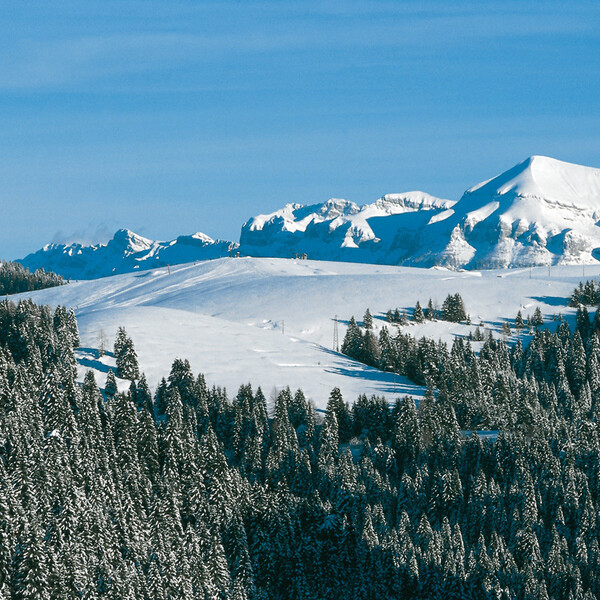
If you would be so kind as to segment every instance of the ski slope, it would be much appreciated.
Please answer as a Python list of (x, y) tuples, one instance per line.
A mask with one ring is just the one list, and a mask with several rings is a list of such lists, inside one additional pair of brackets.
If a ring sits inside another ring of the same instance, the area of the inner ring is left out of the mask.
[(520, 309), (525, 317), (539, 305), (546, 319), (559, 312), (572, 317), (575, 311), (566, 306), (573, 288), (583, 279), (600, 276), (600, 266), (575, 267), (569, 266), (530, 269), (493, 271), (452, 271), (441, 268), (424, 269), (336, 262), (266, 258), (223, 258), (207, 261), (151, 270), (80, 282), (22, 295), (42, 304), (73, 306), (78, 317), (82, 347), (78, 352), (82, 375), (88, 367), (96, 370), (98, 382), (102, 387), (109, 367), (115, 361), (109, 356), (98, 359), (99, 333), (104, 331), (110, 349), (118, 326), (123, 325), (134, 341), (141, 367), (153, 388), (168, 375), (172, 361), (178, 357), (189, 359), (194, 373), (203, 372), (209, 384), (224, 386), (232, 396), (241, 384), (250, 382), (254, 388), (260, 385), (267, 396), (282, 387), (302, 388), (320, 409), (325, 407), (332, 387), (339, 386), (346, 400), (354, 401), (360, 393), (385, 395), (389, 400), (408, 393), (419, 397), (424, 391), (401, 377), (371, 369), (333, 351), (334, 317), (338, 315), (340, 345), (352, 314), (360, 321), (367, 306), (375, 317), (376, 330), (385, 324), (384, 315), (388, 308), (412, 309), (418, 299), (425, 306), (430, 297), (440, 306), (448, 293), (461, 293), (474, 326), (432, 321), (403, 328), (412, 334), (451, 341), (454, 335), (467, 335), (482, 319), (488, 328), (500, 332), (503, 320), (512, 320)]

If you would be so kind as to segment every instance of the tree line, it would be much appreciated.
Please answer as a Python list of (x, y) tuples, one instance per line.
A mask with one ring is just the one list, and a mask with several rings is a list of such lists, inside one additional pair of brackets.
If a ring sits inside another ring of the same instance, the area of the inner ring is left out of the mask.
[[(416, 323), (422, 323), (428, 320), (442, 320), (459, 323), (463, 321), (470, 325), (471, 319), (466, 312), (463, 300), (459, 293), (448, 294), (442, 305), (441, 309), (435, 307), (432, 299), (430, 298), (425, 309), (418, 300), (412, 312), (412, 320)], [(386, 314), (386, 322), (402, 325), (408, 325), (409, 319), (406, 310), (400, 311), (398, 307), (393, 310), (389, 309)]]
[(16, 262), (0, 261), (0, 295), (8, 295), (32, 291), (62, 285), (66, 282), (61, 276), (55, 273), (46, 271), (42, 268), (38, 269), (32, 273), (27, 268)]

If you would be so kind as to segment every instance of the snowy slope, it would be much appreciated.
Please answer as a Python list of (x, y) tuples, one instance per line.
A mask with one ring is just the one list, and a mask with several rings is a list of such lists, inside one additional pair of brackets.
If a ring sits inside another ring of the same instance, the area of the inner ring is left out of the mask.
[[(168, 372), (174, 357), (188, 357), (195, 372), (204, 372), (210, 385), (224, 385), (233, 394), (243, 382), (261, 385), (266, 394), (287, 385), (302, 389), (321, 407), (325, 407), (331, 388), (339, 385), (345, 398), (353, 402), (360, 393), (384, 394), (390, 399), (404, 393), (422, 394), (406, 380), (365, 367), (332, 350), (335, 314), (340, 318), (339, 337), (341, 344), (349, 318), (354, 314), (359, 320), (368, 306), (375, 317), (376, 329), (386, 324), (381, 317), (388, 308), (412, 308), (418, 299), (425, 304), (430, 297), (440, 305), (448, 293), (460, 292), (475, 324), (483, 319), (488, 327), (499, 331), (503, 319), (512, 319), (520, 308), (526, 316), (539, 304), (546, 317), (555, 313), (571, 314), (574, 310), (566, 308), (567, 299), (583, 275), (581, 267), (566, 266), (554, 267), (549, 275), (547, 269), (455, 272), (442, 268), (425, 269), (348, 263), (258, 258), (228, 258), (209, 261), (166, 268), (85, 281), (23, 295), (43, 304), (74, 306), (78, 318), (83, 348), (78, 352), (82, 368), (95, 368), (102, 386), (112, 357), (97, 358), (100, 331), (104, 331), (111, 345), (118, 325), (124, 325), (135, 343), (141, 367), (154, 387)], [(471, 327), (443, 322), (407, 327), (408, 332), (451, 341), (454, 334), (466, 335)], [(600, 267), (585, 267), (585, 278), (600, 275)]]
[(146, 270), (170, 264), (178, 264), (227, 256), (236, 248), (236, 244), (223, 241), (216, 241), (202, 233), (179, 237), (175, 240), (164, 242), (153, 241), (138, 235), (126, 229), (121, 229), (115, 233), (114, 237), (106, 244), (87, 246), (78, 243), (70, 244), (48, 244), (35, 253), (29, 255), (19, 262), (31, 270), (42, 268), (56, 272), (66, 278), (79, 279), (90, 279), (139, 270)]

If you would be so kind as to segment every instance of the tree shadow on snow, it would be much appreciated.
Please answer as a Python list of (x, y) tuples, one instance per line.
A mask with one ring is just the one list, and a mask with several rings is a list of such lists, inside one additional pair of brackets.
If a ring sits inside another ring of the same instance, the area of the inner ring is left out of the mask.
[(356, 361), (345, 355), (322, 346), (320, 346), (320, 350), (327, 354), (334, 356), (344, 361), (348, 366), (343, 365), (327, 367), (323, 371), (343, 376), (356, 378), (377, 383), (381, 394), (387, 394), (397, 396), (420, 394), (424, 393), (425, 388), (416, 384), (412, 383), (402, 376), (387, 372), (382, 371)]
[(370, 372), (366, 369), (350, 369), (342, 367), (331, 367), (324, 370), (326, 372), (344, 376), (358, 378), (364, 380), (377, 382), (380, 393), (388, 395), (397, 396), (414, 395), (420, 392), (419, 386), (415, 384), (407, 384), (401, 381), (396, 382), (383, 380), (380, 373), (374, 370)]
[(567, 307), (569, 302), (567, 298), (563, 297), (549, 296), (540, 296), (538, 297), (532, 296), (531, 299), (540, 302), (544, 303), (551, 306), (558, 306)]
[[(114, 368), (101, 362), (98, 349), (81, 347), (76, 350), (77, 362), (81, 365), (90, 369), (93, 369), (107, 374), (110, 369), (116, 370)], [(106, 355), (110, 356), (113, 354), (106, 351)]]

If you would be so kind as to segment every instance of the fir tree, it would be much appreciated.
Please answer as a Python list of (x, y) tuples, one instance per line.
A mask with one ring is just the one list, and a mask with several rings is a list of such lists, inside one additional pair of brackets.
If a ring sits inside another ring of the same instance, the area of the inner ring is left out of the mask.
[(114, 346), (117, 370), (117, 376), (124, 379), (135, 380), (139, 378), (139, 369), (137, 355), (132, 340), (126, 334), (124, 328), (120, 328)]
[(351, 317), (341, 348), (341, 352), (346, 355), (359, 360), (364, 356), (364, 346), (363, 335), (354, 318), (355, 317)]
[(521, 311), (519, 310), (515, 319), (515, 325), (514, 325), (517, 330), (520, 330), (524, 328), (525, 324), (522, 315)]
[(533, 315), (531, 319), (531, 324), (535, 327), (543, 326), (544, 322), (540, 307), (538, 306), (535, 310)]
[(112, 398), (116, 394), (117, 390), (117, 386), (115, 377), (112, 369), (109, 369), (106, 379), (105, 386), (104, 390), (107, 397)]
[(327, 412), (331, 412), (335, 413), (338, 430), (339, 439), (340, 443), (347, 443), (352, 436), (352, 431), (353, 427), (351, 414), (348, 404), (343, 399), (340, 389), (336, 387), (334, 387), (330, 394), (327, 406)]
[(417, 323), (423, 323), (425, 319), (425, 317), (419, 301), (417, 301), (417, 302), (414, 309), (413, 316), (413, 320)]

